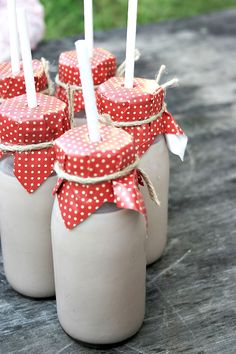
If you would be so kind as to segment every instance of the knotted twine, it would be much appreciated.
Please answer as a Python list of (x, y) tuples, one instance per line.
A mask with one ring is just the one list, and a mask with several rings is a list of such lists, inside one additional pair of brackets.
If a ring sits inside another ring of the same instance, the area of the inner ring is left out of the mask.
[(0, 150), (2, 150), (4, 152), (21, 152), (39, 150), (48, 148), (53, 146), (53, 141), (48, 141), (50, 142), (44, 142), (36, 144), (22, 145), (18, 145), (4, 144), (0, 143)]
[(71, 127), (72, 129), (75, 125), (74, 110), (74, 92), (73, 88), (70, 84), (66, 84), (66, 86), (65, 87), (68, 101), (68, 105), (69, 117)]
[(148, 175), (141, 168), (137, 168), (138, 165), (140, 161), (141, 160), (137, 157), (136, 156), (136, 160), (131, 164), (127, 166), (123, 169), (114, 173), (98, 177), (86, 177), (86, 178), (79, 176), (69, 174), (63, 170), (58, 162), (55, 163), (54, 168), (55, 171), (60, 179), (64, 179), (64, 180), (85, 185), (101, 183), (107, 181), (114, 180), (118, 179), (127, 175), (131, 172), (136, 168), (138, 169), (137, 170), (140, 174), (147, 186), (150, 198), (156, 205), (160, 206), (160, 202), (154, 187)]
[(160, 117), (161, 117), (163, 113), (167, 111), (167, 105), (164, 101), (162, 108), (157, 114), (145, 119), (136, 121), (126, 122), (119, 122), (113, 121), (110, 115), (108, 114), (104, 114), (100, 115), (99, 119), (101, 123), (114, 126), (118, 128), (127, 127), (140, 126), (144, 124), (150, 123), (156, 120)]
[(45, 75), (47, 80), (48, 88), (45, 90), (41, 92), (44, 93), (48, 93), (50, 97), (54, 95), (54, 84), (50, 76), (50, 63), (46, 59), (42, 57), (41, 60), (41, 61)]

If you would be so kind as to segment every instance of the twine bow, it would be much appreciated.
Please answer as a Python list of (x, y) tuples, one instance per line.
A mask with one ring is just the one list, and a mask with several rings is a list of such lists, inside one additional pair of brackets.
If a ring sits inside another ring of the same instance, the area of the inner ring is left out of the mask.
[[(161, 87), (165, 90), (167, 89), (165, 88), (177, 86), (179, 82), (178, 78), (173, 78), (173, 79), (168, 81), (165, 83), (160, 85), (160, 87)], [(163, 73), (166, 71), (166, 67), (165, 65), (161, 65), (161, 66), (157, 74), (156, 75), (155, 80), (158, 85), (159, 85), (159, 83)]]

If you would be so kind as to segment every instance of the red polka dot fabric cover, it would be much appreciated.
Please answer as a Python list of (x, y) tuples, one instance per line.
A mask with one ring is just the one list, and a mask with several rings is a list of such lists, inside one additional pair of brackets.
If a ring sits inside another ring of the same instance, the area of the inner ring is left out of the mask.
[[(122, 130), (109, 126), (101, 125), (101, 132), (102, 140), (92, 144), (88, 139), (87, 125), (83, 125), (69, 131), (54, 142), (55, 147), (56, 157), (61, 169), (71, 175), (79, 176), (84, 178), (104, 176), (123, 169), (135, 161), (135, 152), (133, 138), (128, 134)], [(117, 179), (94, 184), (81, 184), (65, 180), (59, 178), (58, 182), (54, 190), (58, 197), (59, 205), (62, 217), (67, 228), (72, 229), (82, 222), (87, 218), (105, 202), (115, 202), (118, 208), (122, 208), (133, 209), (145, 215), (145, 208), (142, 196), (138, 186), (139, 172), (135, 169), (125, 176)]]
[[(12, 98), (26, 93), (25, 81), (24, 77), (23, 66), (21, 63), (21, 68), (19, 74), (13, 77), (11, 70), (11, 62), (6, 62), (4, 63), (0, 63), (0, 99)], [(36, 91), (39, 92), (45, 90), (47, 87), (47, 79), (44, 70), (43, 66), (40, 60), (33, 60), (32, 64), (33, 66), (34, 75)]]
[[(60, 136), (70, 128), (68, 114), (68, 110), (66, 104), (56, 98), (38, 93), (37, 98), (38, 106), (32, 109), (28, 108), (26, 94), (4, 101), (0, 107), (0, 143), (6, 145), (22, 145), (37, 144), (45, 142), (51, 142)], [(39, 150), (33, 150), (22, 152), (11, 152), (14, 156), (14, 174), (21, 184), (29, 193), (33, 193), (53, 172), (55, 157), (53, 145), (51, 147)], [(0, 150), (0, 158), (9, 153), (5, 150)]]
[[(139, 120), (143, 120), (159, 113), (162, 109), (164, 103), (165, 91), (157, 84), (155, 80), (151, 80), (140, 78), (136, 78), (134, 81), (134, 87), (130, 89), (124, 87), (124, 78), (120, 77), (113, 77), (106, 82), (100, 85), (96, 93), (98, 109), (101, 114), (109, 114), (114, 122), (130, 122)], [(166, 111), (156, 120), (139, 126), (123, 127), (124, 130), (131, 134), (134, 138), (136, 151), (139, 156), (143, 155), (153, 143), (158, 134), (169, 134), (184, 135), (183, 131), (178, 125), (168, 111)]]
[[(106, 81), (110, 78), (114, 76), (116, 72), (116, 57), (108, 51), (104, 49), (100, 48), (95, 48), (93, 54), (91, 61), (91, 66), (92, 74), (94, 85), (98, 85)], [(60, 56), (59, 61), (58, 76), (60, 81), (66, 84), (81, 86), (81, 82), (76, 51), (69, 51), (63, 52)], [(84, 107), (83, 95), (81, 90), (74, 91), (74, 111), (77, 112), (85, 108)], [(57, 97), (67, 103), (67, 97), (65, 88), (57, 86), (56, 91), (56, 97)]]

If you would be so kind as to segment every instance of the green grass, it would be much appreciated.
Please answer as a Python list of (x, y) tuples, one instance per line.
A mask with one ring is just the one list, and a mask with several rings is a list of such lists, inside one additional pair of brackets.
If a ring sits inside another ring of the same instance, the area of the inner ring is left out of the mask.
[[(236, 0), (150, 0), (139, 0), (138, 23), (142, 24), (170, 19), (174, 19), (196, 15), (229, 8), (236, 7)], [(41, 0), (45, 7), (46, 21), (46, 38), (58, 38), (83, 33), (83, 0)], [(126, 26), (127, 4), (128, 0), (94, 0), (94, 24), (95, 30), (122, 27)]]

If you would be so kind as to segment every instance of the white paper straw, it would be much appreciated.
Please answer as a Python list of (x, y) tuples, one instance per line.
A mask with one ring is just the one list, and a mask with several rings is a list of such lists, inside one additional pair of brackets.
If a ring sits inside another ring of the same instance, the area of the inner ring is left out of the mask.
[(135, 52), (136, 34), (137, 20), (137, 16), (138, 0), (129, 0), (128, 11), (127, 35), (126, 48), (126, 60), (125, 81), (125, 87), (127, 88), (131, 88), (133, 87), (134, 77), (134, 72)]
[(99, 129), (98, 114), (95, 95), (91, 69), (90, 61), (88, 53), (87, 42), (84, 40), (79, 40), (75, 42), (77, 55), (81, 81), (85, 106), (89, 136), (91, 142), (96, 142), (101, 140)]
[(29, 38), (29, 37), (26, 14), (25, 9), (19, 9), (17, 12), (18, 29), (19, 31), (20, 45), (23, 64), (24, 74), (26, 87), (27, 101), (29, 108), (33, 108), (37, 106), (37, 101), (33, 70), (32, 63), (32, 57)]
[(9, 35), (10, 47), (11, 67), (12, 73), (13, 75), (17, 75), (20, 71), (20, 60), (19, 43), (18, 32), (17, 28), (16, 7), (16, 1), (14, 0), (7, 0), (8, 17)]
[(93, 0), (84, 0), (84, 27), (85, 41), (86, 41), (89, 55), (90, 59), (93, 55), (94, 40), (93, 37)]

